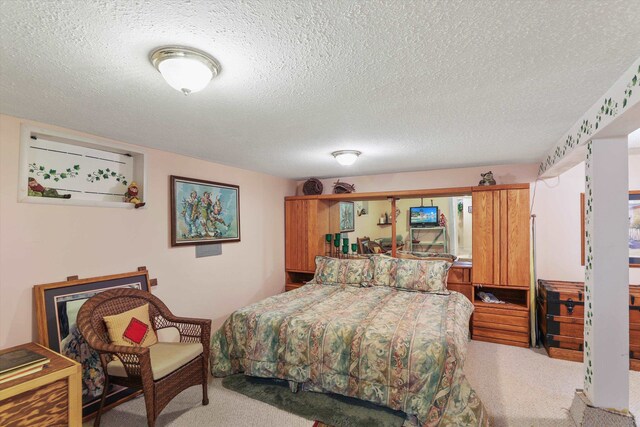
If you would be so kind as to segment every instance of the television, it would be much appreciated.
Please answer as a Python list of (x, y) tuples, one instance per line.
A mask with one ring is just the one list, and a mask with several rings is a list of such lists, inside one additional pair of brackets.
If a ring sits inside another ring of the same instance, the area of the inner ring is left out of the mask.
[(410, 227), (431, 227), (439, 225), (439, 211), (437, 206), (432, 206), (428, 207), (410, 207)]

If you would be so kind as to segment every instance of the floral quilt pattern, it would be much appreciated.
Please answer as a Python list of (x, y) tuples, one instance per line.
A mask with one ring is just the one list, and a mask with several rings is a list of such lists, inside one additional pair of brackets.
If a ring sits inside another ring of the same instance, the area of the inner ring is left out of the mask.
[(431, 292), (446, 292), (446, 284), (448, 273), (452, 263), (445, 260), (428, 260), (396, 259), (397, 266), (396, 273), (395, 287), (410, 290), (417, 290)]
[(320, 284), (328, 283), (333, 284), (348, 284), (358, 286), (367, 286), (371, 280), (373, 272), (372, 267), (372, 262), (368, 259), (340, 259), (321, 256), (315, 257), (316, 267), (316, 272), (314, 276), (313, 283)]
[(216, 377), (241, 372), (252, 376), (283, 379), (300, 384), (304, 390), (335, 393), (354, 397), (405, 412), (411, 420), (423, 426), (485, 426), (488, 420), (482, 404), (463, 373), (468, 337), (468, 322), (474, 306), (463, 296), (455, 291), (445, 295), (403, 291), (387, 287), (358, 288), (344, 285), (328, 285), (307, 284), (299, 289), (272, 297), (234, 312), (213, 336), (211, 343), (211, 372)]

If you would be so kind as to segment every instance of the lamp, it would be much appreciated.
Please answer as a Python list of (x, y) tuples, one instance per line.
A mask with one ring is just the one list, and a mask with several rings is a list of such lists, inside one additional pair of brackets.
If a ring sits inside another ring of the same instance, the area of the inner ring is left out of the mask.
[(336, 151), (331, 153), (338, 163), (344, 166), (348, 166), (353, 164), (362, 153), (356, 150), (342, 150)]
[(158, 48), (151, 52), (149, 58), (154, 67), (160, 72), (165, 80), (170, 86), (186, 95), (200, 91), (206, 87), (212, 78), (218, 75), (221, 70), (219, 63), (211, 56), (206, 53), (196, 49), (178, 46), (167, 46)]

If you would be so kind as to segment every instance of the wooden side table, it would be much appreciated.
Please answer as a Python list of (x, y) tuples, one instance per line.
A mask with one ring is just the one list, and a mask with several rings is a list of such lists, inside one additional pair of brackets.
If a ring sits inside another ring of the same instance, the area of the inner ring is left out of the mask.
[(0, 355), (18, 349), (28, 349), (49, 358), (50, 362), (39, 372), (0, 384), (0, 426), (54, 426), (66, 425), (75, 427), (82, 425), (82, 399), (81, 378), (82, 372), (80, 364), (38, 344), (28, 343), (0, 351)]
[(285, 292), (294, 290), (304, 285), (303, 283), (286, 283), (285, 286)]

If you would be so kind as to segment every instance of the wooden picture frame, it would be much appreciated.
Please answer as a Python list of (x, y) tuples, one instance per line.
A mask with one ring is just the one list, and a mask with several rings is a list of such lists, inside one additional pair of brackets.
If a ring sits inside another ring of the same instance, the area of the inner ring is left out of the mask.
[(339, 204), (339, 216), (340, 232), (342, 233), (355, 231), (355, 206), (354, 202), (350, 201), (340, 201)]
[(179, 246), (234, 242), (240, 242), (240, 206), (239, 185), (234, 185), (170, 175), (171, 247)]
[[(580, 193), (580, 206), (581, 212), (580, 216), (581, 222), (581, 265), (585, 266), (585, 236), (586, 232), (585, 227), (585, 193)], [(632, 203), (640, 206), (640, 190), (629, 191), (629, 206), (631, 210)], [(640, 253), (636, 256), (633, 256), (630, 252), (629, 257), (629, 268), (640, 268)], [(629, 231), (629, 250), (631, 250), (632, 240), (631, 238), (632, 230), (630, 222)], [(637, 244), (638, 248), (632, 248), (638, 250), (640, 252), (640, 239), (633, 239), (638, 242)], [(637, 232), (640, 237), (640, 228)], [(634, 218), (630, 218), (632, 222)]]
[[(75, 326), (75, 319), (80, 306), (89, 298), (105, 290), (124, 287), (150, 291), (150, 282), (147, 269), (141, 269), (133, 272), (83, 279), (70, 277), (65, 281), (34, 286), (34, 297), (38, 334), (38, 343), (82, 364), (82, 410), (83, 420), (91, 418), (98, 410), (104, 382), (104, 375), (98, 354), (90, 348)], [(113, 407), (139, 394), (140, 390), (111, 385), (106, 398), (105, 408)]]

